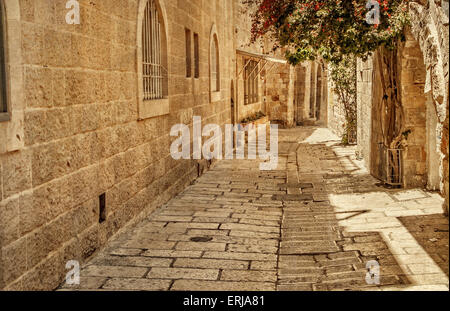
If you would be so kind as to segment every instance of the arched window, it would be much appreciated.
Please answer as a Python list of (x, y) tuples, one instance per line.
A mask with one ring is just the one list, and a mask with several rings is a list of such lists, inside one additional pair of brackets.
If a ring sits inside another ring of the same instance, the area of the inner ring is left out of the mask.
[(211, 51), (210, 49), (211, 57), (210, 65), (211, 79), (211, 88), (212, 92), (219, 92), (220, 90), (220, 68), (219, 49), (217, 36), (218, 35), (214, 34), (211, 41)]
[(163, 5), (163, 0), (141, 0), (139, 8), (138, 25), (138, 61), (139, 113), (139, 118), (144, 119), (167, 114), (169, 113), (168, 84), (168, 61), (167, 57), (168, 53), (167, 28), (165, 24), (165, 11)]
[(7, 85), (6, 80), (7, 82), (6, 71), (6, 52), (5, 54), (6, 46), (6, 31), (5, 16), (4, 12), (5, 12), (2, 1), (0, 4), (0, 122), (9, 120), (8, 108), (7, 99)]
[(149, 0), (145, 9), (145, 15), (142, 27), (143, 27), (143, 48), (142, 53), (144, 96), (144, 100), (162, 99), (167, 94), (164, 94), (164, 81), (167, 76), (167, 69), (162, 65), (161, 44), (161, 31), (160, 16), (154, 0)]

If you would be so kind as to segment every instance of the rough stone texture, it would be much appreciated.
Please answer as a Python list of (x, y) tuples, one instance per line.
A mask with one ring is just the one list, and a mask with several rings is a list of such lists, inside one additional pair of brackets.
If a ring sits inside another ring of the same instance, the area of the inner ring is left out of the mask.
[[(259, 78), (259, 98), (258, 102), (251, 104), (245, 104), (244, 97), (244, 76), (241, 71), (250, 56), (237, 53), (236, 58), (236, 63), (238, 70), (236, 76), (237, 83), (233, 84), (235, 111), (235, 119), (239, 122), (259, 111), (264, 112), (272, 123), (277, 123), (286, 127), (291, 127), (302, 121), (302, 116), (298, 112), (301, 108), (303, 101), (309, 100), (309, 93), (301, 100), (299, 92), (303, 93), (307, 92), (309, 86), (305, 84), (305, 77), (302, 71), (302, 66), (295, 67), (288, 64), (274, 63), (262, 61), (258, 64), (261, 71)], [(234, 45), (237, 49), (256, 54), (271, 54), (280, 59), (284, 59), (284, 52), (282, 49), (272, 53), (273, 44), (269, 40), (265, 40), (262, 44), (249, 45), (250, 37), (250, 30), (252, 26), (251, 17), (245, 14), (241, 14), (245, 9), (240, 1), (236, 1), (235, 16), (235, 29), (236, 33)], [(311, 66), (311, 62), (305, 62), (303, 66)], [(324, 104), (327, 100), (325, 99), (320, 103)], [(260, 61), (257, 57), (253, 60)], [(323, 115), (326, 116), (326, 109)]]
[[(427, 175), (432, 173), (427, 166), (427, 159), (430, 155), (431, 150), (427, 150), (427, 139), (432, 138), (427, 136), (427, 110), (435, 109), (431, 105), (427, 105), (427, 97), (424, 93), (426, 80), (426, 72), (425, 67), (418, 43), (414, 39), (409, 30), (406, 34), (406, 41), (402, 43), (399, 49), (400, 74), (401, 88), (401, 97), (404, 104), (405, 120), (405, 128), (412, 131), (407, 140), (403, 156), (404, 164), (404, 183), (405, 187), (425, 187), (428, 180)], [(436, 134), (436, 124), (433, 128), (428, 129), (434, 137)], [(433, 149), (438, 149), (435, 145)], [(441, 160), (438, 157), (437, 161)]]
[(294, 69), (288, 65), (275, 64), (275, 70), (267, 75), (267, 82), (266, 96), (268, 113), (271, 120), (277, 121), (288, 127), (292, 127), (294, 122), (293, 115), (293, 98), (290, 90), (291, 72)]
[(374, 70), (377, 63), (374, 61), (374, 57), (369, 57), (365, 63), (360, 59), (357, 60), (357, 124), (358, 122), (357, 131), (357, 140), (358, 144), (357, 153), (359, 158), (363, 159), (369, 166), (372, 162), (371, 150), (372, 132), (372, 123), (374, 119), (372, 117), (372, 102), (376, 100), (376, 97), (372, 98), (373, 89), (372, 88), (372, 79)]
[[(11, 105), (13, 120), (0, 123), (0, 202), (1, 227), (0, 288), (29, 289), (53, 289), (60, 283), (66, 261), (73, 259), (84, 261), (104, 245), (110, 238), (131, 221), (136, 221), (174, 196), (206, 169), (210, 165), (204, 161), (174, 161), (170, 156), (170, 128), (177, 123), (191, 124), (193, 115), (202, 116), (204, 122), (220, 124), (230, 123), (230, 82), (235, 73), (234, 29), (229, 21), (234, 17), (234, 1), (186, 1), (182, 5), (174, 1), (162, 0), (169, 36), (168, 46), (170, 114), (138, 121), (137, 34), (138, 11), (143, 1), (134, 0), (106, 1), (81, 1), (81, 25), (69, 25), (65, 23), (66, 9), (64, 0), (45, 0), (39, 1), (13, 0), (6, 3), (9, 52), (8, 62), (11, 78)], [(214, 23), (219, 37), (222, 87), (220, 100), (211, 104), (209, 100), (209, 38)], [(185, 79), (183, 26), (200, 35), (200, 79)], [(106, 193), (106, 221), (99, 223), (99, 195)]]
[[(343, 104), (339, 99), (338, 95), (336, 93), (333, 89), (333, 82), (329, 78), (327, 87), (328, 95), (328, 99), (327, 103), (328, 105), (327, 109), (328, 113), (328, 122), (327, 124), (329, 129), (333, 131), (337, 136), (341, 137), (344, 135), (345, 131), (346, 118), (345, 113), (345, 108)], [(361, 95), (359, 92), (358, 94), (360, 97)]]
[[(407, 41), (401, 49), (399, 56), (402, 75), (402, 99), (407, 111), (406, 121), (408, 125), (417, 129), (408, 143), (408, 150), (405, 156), (405, 186), (413, 186), (426, 185), (431, 189), (436, 187), (435, 177), (431, 176), (430, 170), (436, 170), (427, 160), (427, 154), (439, 153), (443, 155), (439, 165), (438, 173), (440, 181), (439, 189), (445, 198), (444, 209), (448, 213), (448, 106), (449, 102), (448, 73), (448, 31), (449, 19), (442, 6), (442, 1), (411, 1), (409, 5), (409, 12), (411, 16), (411, 29), (406, 32)], [(373, 175), (378, 176), (379, 163), (377, 145), (380, 134), (380, 126), (371, 121), (379, 119), (374, 108), (382, 95), (380, 92), (379, 79), (376, 68), (376, 54), (366, 62), (358, 61), (358, 152), (360, 157), (364, 158)], [(431, 118), (437, 119), (436, 130), (428, 129), (424, 131), (419, 129), (428, 126), (434, 128), (434, 124), (429, 122)], [(428, 92), (428, 98), (421, 93), (421, 88)], [(427, 109), (432, 110), (434, 115), (427, 115)], [(428, 145), (431, 140), (435, 146)], [(431, 155), (436, 159), (438, 155)]]
[(311, 77), (310, 69), (311, 71), (310, 62), (306, 62), (299, 65), (296, 71), (297, 77), (295, 87), (295, 99), (296, 115), (295, 117), (297, 125), (301, 125), (303, 121), (309, 119), (309, 112), (305, 109), (310, 106), (306, 104), (306, 100), (310, 98), (311, 94), (310, 84), (311, 82), (310, 75)]
[[(326, 129), (309, 127), (280, 131), (280, 160), (277, 170), (260, 172), (258, 160), (228, 160), (219, 162), (192, 185), (137, 225), (130, 228), (107, 244), (107, 248), (84, 266), (81, 272), (82, 280), (80, 286), (61, 285), (61, 290), (97, 289), (116, 290), (211, 290), (268, 291), (379, 290), (448, 290), (448, 249), (448, 219), (441, 214), (442, 199), (438, 195), (418, 189), (413, 191), (387, 190), (376, 186), (377, 181), (366, 172), (363, 162), (354, 158), (355, 147), (340, 147), (338, 138)], [(366, 262), (377, 260), (381, 268), (381, 285), (366, 284)], [(283, 192), (287, 195), (297, 192), (312, 195), (309, 200), (301, 201), (272, 197)], [(200, 237), (207, 238), (204, 242), (192, 242)], [(436, 230), (441, 230), (440, 234), (432, 234)]]
[[(354, 184), (346, 173), (336, 172), (336, 158), (324, 146), (302, 149), (305, 153), (306, 172), (297, 169), (296, 140), (298, 136), (287, 134), (279, 146), (285, 154), (278, 170), (262, 173), (256, 170), (257, 163), (223, 162), (212, 172), (173, 200), (162, 213), (149, 221), (147, 216), (170, 200), (212, 167), (209, 161), (174, 161), (169, 154), (171, 126), (182, 122), (192, 127), (192, 116), (201, 116), (203, 123), (223, 124), (238, 121), (258, 111), (266, 112), (270, 119), (289, 127), (297, 124), (325, 124), (327, 119), (327, 77), (319, 62), (308, 62), (297, 68), (279, 63), (271, 72), (261, 72), (260, 103), (243, 106), (243, 88), (237, 71), (243, 67), (243, 60), (236, 52), (237, 47), (260, 54), (270, 50), (270, 44), (248, 46), (250, 18), (241, 11), (239, 1), (159, 0), (168, 34), (169, 113), (142, 120), (139, 109), (138, 16), (145, 0), (81, 0), (81, 25), (66, 25), (66, 0), (4, 0), (7, 16), (7, 66), (9, 75), (11, 120), (0, 124), (0, 288), (20, 290), (55, 289), (65, 276), (65, 262), (76, 259), (83, 263), (97, 253), (115, 236), (122, 231), (138, 229), (137, 233), (101, 258), (96, 257), (91, 264), (93, 273), (102, 276), (86, 276), (82, 285), (89, 289), (190, 289), (190, 280), (186, 280), (146, 279), (154, 267), (159, 276), (199, 278), (195, 284), (204, 289), (214, 283), (217, 289), (267, 290), (276, 289), (336, 289), (344, 285), (276, 284), (272, 277), (278, 263), (281, 235), (292, 240), (283, 241), (283, 255), (344, 250), (342, 243), (358, 244), (363, 252), (374, 253), (361, 240), (378, 240), (376, 236), (358, 236), (343, 240), (333, 215), (318, 215), (295, 204), (309, 202), (331, 212), (327, 183), (333, 183), (332, 191), (351, 190)], [(448, 210), (448, 27), (448, 18), (440, 7), (440, 1), (420, 1), (409, 5), (413, 18), (412, 33), (419, 44), (407, 52), (405, 81), (413, 70), (411, 84), (423, 84), (423, 74), (413, 62), (418, 61), (417, 46), (422, 50), (424, 67), (430, 72), (432, 91), (430, 95), (437, 114), (436, 146), (444, 156), (440, 168), (440, 189), (445, 195)], [(372, 67), (370, 62), (358, 64), (359, 144), (360, 155), (372, 166), (371, 151), (377, 143), (372, 124)], [(199, 35), (200, 75), (198, 79), (185, 77), (185, 27)], [(212, 102), (209, 72), (209, 48), (212, 31), (217, 33), (220, 53), (221, 90)], [(429, 204), (423, 209), (394, 208), (388, 215), (374, 212), (374, 226), (384, 224), (397, 215), (410, 215), (432, 209), (439, 200), (431, 196), (432, 202), (415, 198), (412, 205)], [(350, 272), (348, 286), (352, 285), (355, 267), (343, 260), (343, 267), (332, 267), (323, 273)], [(415, 161), (412, 174), (423, 180), (425, 161)], [(419, 282), (443, 283), (440, 274), (418, 276)], [(106, 194), (106, 220), (101, 223), (99, 197)], [(322, 134), (307, 128), (299, 136), (309, 136), (311, 142)], [(213, 238), (200, 247), (189, 238), (206, 236)], [(423, 155), (423, 137), (414, 137), (416, 152)], [(317, 220), (317, 227), (303, 223), (303, 212)], [(211, 269), (205, 275), (189, 270), (166, 271), (172, 267), (182, 269)], [(263, 278), (268, 281), (254, 282), (260, 271), (272, 271)], [(234, 281), (241, 270), (247, 270), (244, 283)], [(414, 245), (401, 248), (408, 255), (417, 251)], [(217, 270), (227, 270), (223, 280), (220, 272), (214, 282)], [(232, 97), (236, 101), (234, 115), (230, 105)], [(382, 244), (376, 244), (375, 250), (386, 251)], [(309, 243), (298, 243), (297, 237), (304, 237)], [(298, 225), (303, 226), (300, 233), (291, 228)], [(410, 165), (416, 153), (409, 152)], [(286, 218), (294, 208), (293, 219)], [(132, 227), (144, 219), (143, 226)], [(411, 266), (418, 273), (421, 267)], [(122, 266), (134, 269), (117, 269)]]
[[(296, 124), (301, 125), (317, 125), (326, 126), (330, 121), (329, 116), (330, 110), (328, 106), (330, 98), (328, 83), (328, 74), (323, 61), (317, 61), (313, 62), (305, 62), (297, 66), (296, 73), (297, 78), (295, 82), (295, 97), (294, 101), (295, 107), (295, 116)], [(334, 127), (332, 123), (330, 127)]]

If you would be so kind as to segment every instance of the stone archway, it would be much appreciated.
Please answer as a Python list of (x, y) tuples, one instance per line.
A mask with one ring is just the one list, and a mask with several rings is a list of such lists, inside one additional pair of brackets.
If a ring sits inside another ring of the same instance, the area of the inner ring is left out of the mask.
[[(402, 68), (402, 101), (405, 108), (407, 127), (413, 130), (407, 142), (408, 146), (405, 154), (406, 168), (403, 174), (406, 180), (405, 187), (426, 186), (430, 189), (439, 189), (446, 198), (445, 211), (448, 212), (448, 104), (448, 32), (448, 16), (442, 7), (442, 2), (428, 1), (424, 4), (416, 1), (409, 3), (409, 11), (411, 18), (410, 28), (406, 32), (406, 42), (402, 44), (399, 53), (399, 62)], [(372, 83), (372, 88), (368, 95), (372, 98), (372, 109), (369, 114), (372, 123), (369, 141), (371, 154), (368, 160), (372, 174), (379, 178), (383, 173), (383, 168), (379, 161), (382, 155), (378, 144), (380, 140), (380, 115), (378, 104), (382, 95), (378, 81), (380, 81), (377, 58), (380, 54), (376, 52), (372, 62), (373, 66), (372, 77), (366, 75), (359, 78), (360, 83)], [(412, 75), (408, 77), (408, 71), (412, 71)], [(407, 94), (416, 94), (411, 97)], [(365, 118), (368, 116), (360, 115)]]
[(401, 98), (405, 117), (404, 122), (405, 129), (408, 133), (404, 142), (403, 161), (404, 165), (403, 174), (403, 183), (406, 188), (417, 187), (426, 187), (429, 175), (435, 175), (436, 163), (436, 159), (439, 164), (440, 158), (435, 156), (437, 148), (430, 148), (430, 142), (436, 139), (436, 123), (431, 124), (429, 115), (435, 116), (435, 110), (429, 100), (431, 98), (426, 93), (426, 69), (419, 44), (414, 38), (408, 28), (405, 33), (405, 41), (400, 44), (397, 55), (398, 59), (401, 90)]
[[(420, 1), (415, 1), (409, 4), (409, 11), (411, 18), (411, 33), (418, 42), (423, 55), (426, 71), (425, 88), (430, 94), (430, 106), (435, 108), (437, 117), (436, 138), (436, 147), (441, 153), (441, 159), (439, 167), (440, 189), (445, 197), (444, 209), (448, 214), (449, 190), (449, 164), (448, 160), (449, 154), (449, 117), (448, 113), (449, 103), (448, 93), (449, 95), (448, 76), (449, 66), (448, 62), (449, 50), (449, 32), (448, 1), (440, 2), (432, 1), (427, 1), (425, 5)], [(447, 5), (447, 12), (443, 6), (443, 2)]]

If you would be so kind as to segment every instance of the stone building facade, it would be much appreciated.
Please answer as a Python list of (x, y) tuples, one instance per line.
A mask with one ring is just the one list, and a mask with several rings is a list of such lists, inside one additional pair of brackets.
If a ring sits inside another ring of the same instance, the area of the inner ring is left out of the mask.
[[(444, 210), (448, 212), (448, 107), (449, 103), (448, 92), (448, 76), (449, 34), (448, 1), (414, 1), (409, 4), (409, 11), (411, 18), (411, 24), (405, 33), (406, 40), (400, 44), (397, 55), (401, 85), (401, 98), (405, 114), (405, 126), (410, 132), (402, 152), (403, 166), (403, 186), (408, 188), (413, 187), (425, 187), (430, 190), (439, 190), (446, 198)], [(357, 77), (358, 125), (358, 152), (360, 157), (364, 159), (372, 174), (377, 177), (382, 177), (383, 160), (379, 144), (382, 138), (379, 109), (379, 104), (383, 95), (382, 92), (377, 59), (380, 53), (376, 53), (365, 62), (358, 61)]]
[(327, 113), (328, 121), (327, 119), (328, 128), (334, 132), (338, 137), (343, 137), (345, 133), (346, 117), (345, 109), (344, 105), (340, 100), (338, 96), (334, 90), (334, 87), (331, 79), (329, 79), (327, 89), (328, 96), (327, 105), (327, 109), (328, 115)]
[[(55, 288), (65, 274), (65, 263), (70, 260), (84, 261), (105, 244), (107, 240), (126, 225), (138, 220), (175, 195), (207, 168), (209, 162), (188, 160), (176, 161), (170, 155), (170, 130), (173, 124), (182, 123), (192, 125), (192, 116), (201, 116), (204, 123), (230, 124), (230, 84), (236, 74), (233, 19), (235, 1), (122, 0), (113, 2), (101, 0), (79, 1), (81, 24), (66, 24), (66, 0), (2, 0), (2, 21), (5, 27), (8, 103), (7, 118), (0, 121), (0, 170), (1, 174), (0, 233), (0, 288), (28, 290)], [(159, 36), (160, 64), (168, 72), (161, 87), (165, 89), (161, 99), (148, 100), (144, 98), (142, 55), (145, 44), (143, 35), (147, 4), (154, 2), (160, 26)], [(211, 88), (211, 44), (218, 44), (219, 89)], [(198, 66), (198, 76), (187, 77), (187, 57), (197, 58), (191, 67)], [(187, 39), (192, 41), (190, 53), (186, 53)]]
[[(274, 52), (272, 43), (266, 39), (251, 45), (249, 44), (250, 40), (251, 19), (241, 2), (237, 0), (235, 12), (235, 30), (236, 34), (235, 45), (237, 51), (236, 68), (236, 83), (233, 88), (236, 93), (236, 99), (232, 101), (237, 105), (235, 113), (237, 122), (249, 117), (256, 112), (260, 111), (267, 115), (270, 121), (285, 127), (292, 127), (296, 125), (307, 124), (327, 125), (327, 73), (322, 62), (305, 62), (297, 66), (290, 66), (284, 59), (284, 49), (279, 49)], [(247, 102), (245, 88), (246, 77), (244, 68), (249, 60), (256, 62), (258, 67), (258, 98), (252, 102)]]
[[(73, 9), (79, 5), (80, 23), (68, 23), (68, 0), (2, 0), (2, 31), (5, 55), (3, 59), (6, 76), (2, 78), (2, 89), (7, 92), (0, 114), (0, 288), (24, 290), (52, 289), (59, 284), (66, 272), (65, 265), (70, 259), (83, 263), (124, 227), (138, 221), (170, 199), (210, 167), (211, 162), (204, 160), (174, 160), (170, 154), (170, 145), (177, 138), (170, 135), (172, 126), (180, 123), (188, 125), (193, 133), (193, 116), (200, 116), (203, 124), (233, 124), (260, 111), (268, 115), (270, 119), (292, 127), (296, 119), (294, 101), (297, 69), (284, 62), (281, 54), (270, 53), (269, 43), (248, 45), (251, 23), (239, 0), (185, 0), (120, 0), (116, 1), (94, 0), (69, 1)], [(253, 72), (245, 65), (252, 60)]]
[[(335, 99), (328, 86), (327, 72), (322, 62), (309, 62), (293, 67), (283, 61), (282, 50), (272, 54), (270, 42), (248, 45), (251, 23), (239, 0), (81, 0), (68, 2), (79, 4), (80, 24), (67, 24), (68, 0), (1, 0), (1, 49), (4, 53), (0, 72), (0, 289), (31, 290), (54, 289), (64, 277), (68, 260), (76, 260), (82, 263), (103, 247), (110, 238), (125, 227), (137, 222), (173, 197), (205, 171), (213, 163), (205, 160), (173, 160), (169, 148), (175, 138), (170, 135), (172, 125), (184, 123), (193, 131), (193, 116), (201, 116), (203, 124), (234, 124), (261, 111), (272, 121), (286, 126), (338, 124), (340, 112), (327, 109)], [(427, 134), (417, 131), (407, 161), (421, 154), (423, 161), (415, 163), (410, 171), (414, 185), (433, 184), (436, 188), (439, 174), (439, 189), (448, 196), (448, 18), (443, 13), (439, 1), (410, 3), (413, 22), (410, 39), (404, 46), (405, 86), (405, 95), (417, 96), (430, 80), (431, 91), (417, 103), (420, 107), (411, 106), (411, 126), (419, 126)], [(372, 104), (376, 99), (373, 61), (358, 64), (359, 152), (370, 164), (375, 151), (373, 145), (376, 128), (373, 122)], [(426, 150), (438, 148), (433, 157), (440, 157), (439, 167), (431, 167)], [(407, 76), (411, 68), (413, 77)]]

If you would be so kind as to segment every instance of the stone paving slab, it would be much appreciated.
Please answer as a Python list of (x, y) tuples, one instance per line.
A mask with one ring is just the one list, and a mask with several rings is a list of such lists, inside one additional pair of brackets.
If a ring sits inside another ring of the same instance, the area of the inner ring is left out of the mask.
[[(280, 156), (278, 168), (273, 171), (260, 171), (257, 160), (226, 160), (218, 162), (194, 183), (143, 221), (113, 239), (103, 251), (97, 254), (82, 267), (80, 286), (61, 285), (61, 290), (142, 290), (147, 291), (170, 290), (177, 291), (194, 290), (261, 291), (384, 290), (448, 290), (448, 219), (441, 215), (442, 199), (437, 195), (420, 190), (388, 190), (377, 186), (378, 182), (365, 171), (362, 162), (356, 160), (353, 147), (343, 147), (327, 129), (298, 128), (289, 130), (280, 130)], [(366, 266), (368, 261), (378, 261), (381, 270), (380, 284), (366, 284), (367, 271)]]

